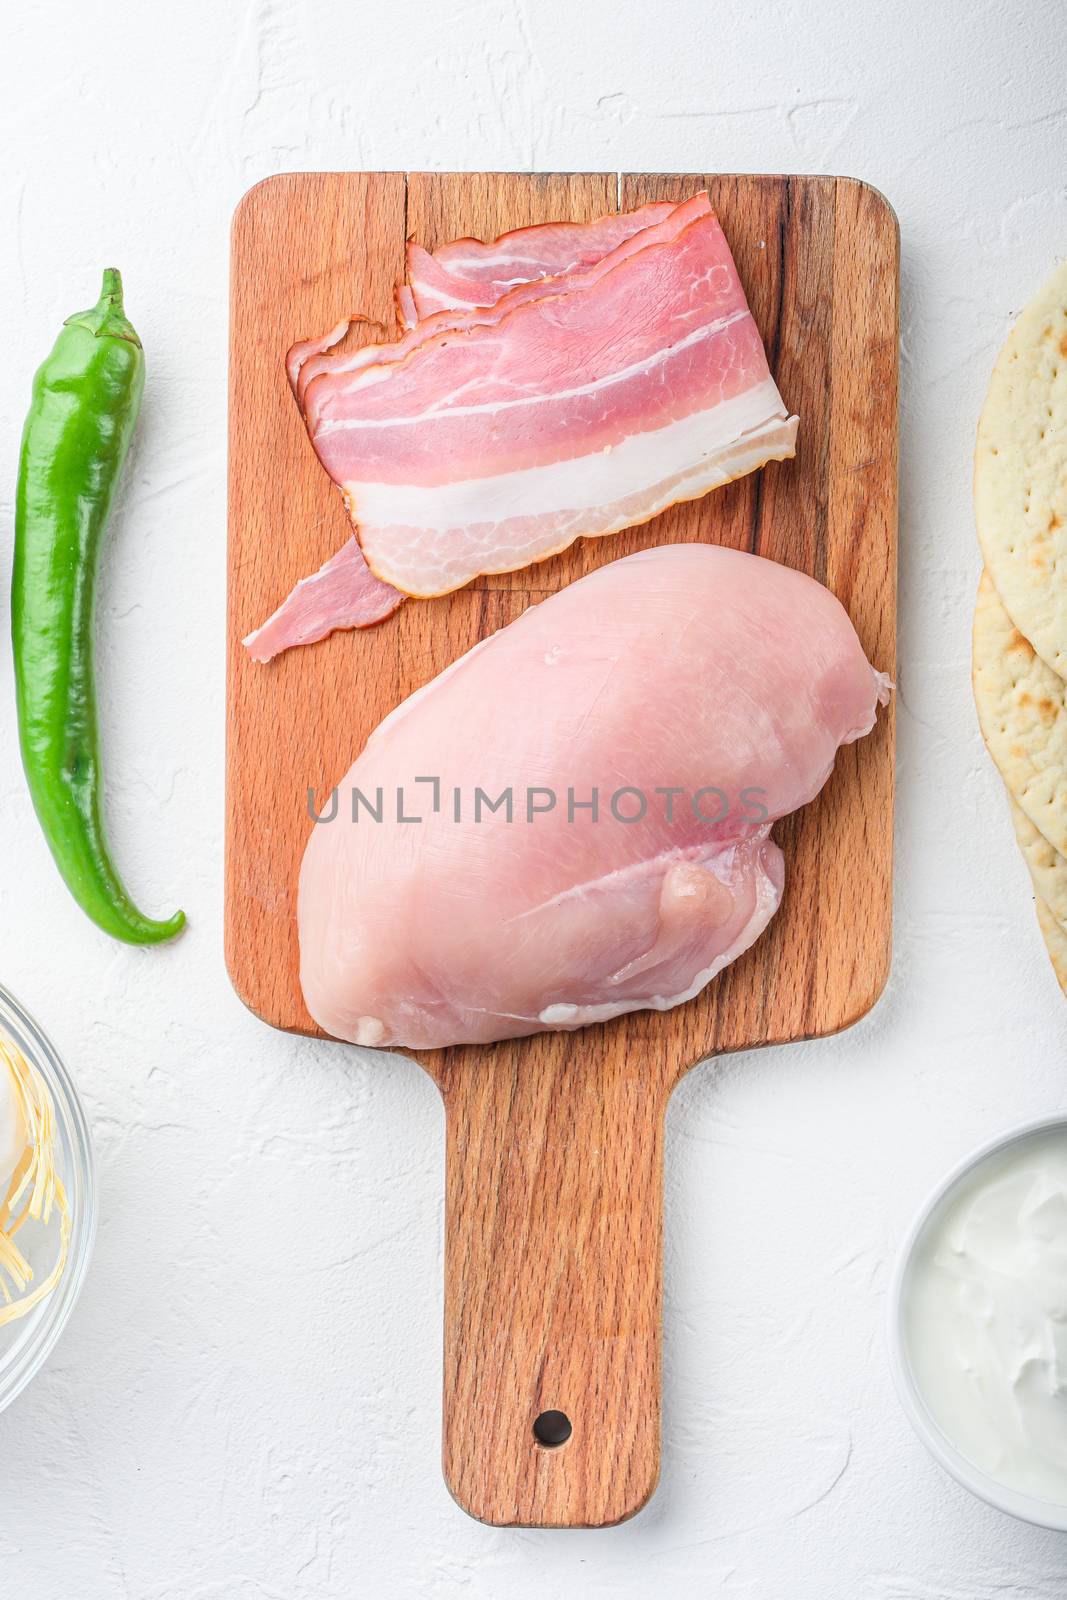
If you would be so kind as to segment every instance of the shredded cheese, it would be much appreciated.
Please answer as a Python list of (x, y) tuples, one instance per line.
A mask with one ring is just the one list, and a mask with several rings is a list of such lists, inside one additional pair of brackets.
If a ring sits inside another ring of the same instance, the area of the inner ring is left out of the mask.
[[(0, 1034), (0, 1072), (9, 1071), (27, 1142), (23, 1153), (11, 1177), (0, 1210), (0, 1327), (25, 1315), (51, 1292), (58, 1282), (66, 1265), (72, 1222), (65, 1190), (56, 1166), (57, 1150), (54, 1102), (46, 1082), (13, 1042)], [(54, 1212), (59, 1218), (58, 1258), (46, 1278), (32, 1287), (34, 1271), (14, 1240), (27, 1219), (50, 1226)]]

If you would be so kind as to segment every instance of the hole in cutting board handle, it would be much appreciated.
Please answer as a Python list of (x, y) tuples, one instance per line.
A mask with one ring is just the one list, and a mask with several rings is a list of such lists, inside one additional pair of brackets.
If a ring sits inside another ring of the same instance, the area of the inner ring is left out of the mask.
[(567, 1442), (572, 1433), (572, 1425), (567, 1415), (560, 1410), (548, 1410), (538, 1415), (533, 1424), (533, 1431), (536, 1441), (546, 1448), (555, 1449)]

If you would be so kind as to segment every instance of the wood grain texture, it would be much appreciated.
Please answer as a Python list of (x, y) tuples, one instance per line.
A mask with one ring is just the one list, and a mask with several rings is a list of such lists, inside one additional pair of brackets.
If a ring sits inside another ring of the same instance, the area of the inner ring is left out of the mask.
[[(842, 598), (875, 665), (895, 672), (898, 238), (894, 214), (879, 194), (850, 179), (710, 175), (294, 174), (266, 181), (244, 198), (234, 220), (232, 259), (226, 953), (233, 984), (250, 1009), (277, 1028), (315, 1033), (300, 995), (293, 891), (308, 828), (307, 788), (325, 797), (379, 721), (398, 701), (530, 604), (596, 567), (650, 543), (703, 539), (753, 550), (812, 573)], [(239, 641), (348, 536), (342, 502), (316, 463), (286, 385), (281, 359), (289, 344), (359, 310), (389, 326), (406, 233), (431, 247), (463, 233), (488, 238), (509, 227), (690, 195), (706, 185), (723, 222), (785, 400), (801, 417), (797, 456), (605, 541), (586, 541), (539, 567), (482, 579), (444, 601), (408, 603), (387, 623), (255, 666)], [(472, 1514), (494, 1524), (599, 1526), (630, 1516), (651, 1494), (659, 1469), (662, 1133), (668, 1095), (688, 1067), (709, 1054), (827, 1034), (858, 1020), (882, 991), (890, 956), (894, 721), (891, 707), (871, 737), (843, 751), (821, 797), (776, 830), (788, 861), (784, 906), (756, 946), (692, 1002), (667, 1014), (644, 1012), (574, 1034), (422, 1054), (447, 1108), (444, 1470), (452, 1494)], [(571, 1439), (555, 1451), (537, 1444), (531, 1424), (543, 1409), (563, 1409), (574, 1423)]]

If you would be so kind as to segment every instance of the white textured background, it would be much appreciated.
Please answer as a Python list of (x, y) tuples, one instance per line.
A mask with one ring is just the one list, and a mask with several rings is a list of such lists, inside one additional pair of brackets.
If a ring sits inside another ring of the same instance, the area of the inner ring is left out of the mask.
[[(7, 595), (16, 448), (31, 375), (63, 316), (95, 298), (101, 266), (118, 263), (150, 363), (143, 420), (103, 576), (100, 667), (116, 852), (147, 910), (186, 906), (192, 928), (174, 949), (133, 953), (99, 936), (69, 902), (40, 840), (17, 767), (8, 650), (0, 650), (0, 976), (50, 1028), (82, 1086), (98, 1143), (104, 1212), (95, 1263), (72, 1325), (45, 1372), (0, 1421), (0, 1594), (46, 1600), (330, 1600), (334, 1597), (743, 1597), (766, 1600), (1060, 1600), (1067, 1585), (1067, 1540), (1004, 1520), (943, 1478), (909, 1431), (891, 1390), (882, 1332), (888, 1263), (914, 1207), (950, 1162), (1007, 1123), (1067, 1104), (1067, 1012), (1047, 967), (997, 779), (981, 750), (969, 690), (969, 619), (978, 570), (969, 494), (971, 440), (989, 369), (1013, 316), (1067, 248), (1067, 45), (1061, 4), (1044, 3), (626, 0), (184, 0), (180, 6), (44, 2), (5, 9), (0, 57), (0, 263), (5, 351), (0, 384), (0, 584)], [(489, 1531), (450, 1501), (438, 1471), (443, 1122), (435, 1088), (412, 1064), (274, 1035), (246, 1014), (229, 989), (221, 956), (226, 279), (228, 218), (248, 185), (284, 168), (360, 166), (788, 170), (856, 174), (883, 189), (899, 214), (903, 245), (901, 710), (895, 966), (888, 994), (867, 1021), (838, 1039), (698, 1068), (677, 1094), (669, 1117), (664, 1475), (655, 1501), (630, 1525), (595, 1533)]]

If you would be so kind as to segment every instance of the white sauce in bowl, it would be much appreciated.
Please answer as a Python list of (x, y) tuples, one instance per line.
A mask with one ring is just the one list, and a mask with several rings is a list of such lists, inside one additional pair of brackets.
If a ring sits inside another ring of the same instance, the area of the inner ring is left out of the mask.
[(1067, 1126), (1034, 1134), (982, 1160), (936, 1208), (916, 1242), (903, 1291), (903, 1334), (914, 1383), (932, 1419), (964, 1458), (1009, 1489), (1067, 1507)]

